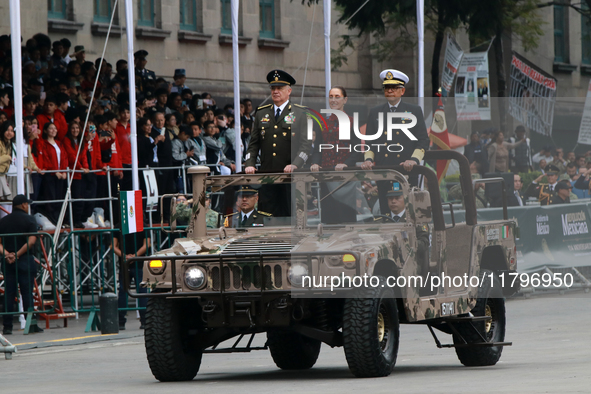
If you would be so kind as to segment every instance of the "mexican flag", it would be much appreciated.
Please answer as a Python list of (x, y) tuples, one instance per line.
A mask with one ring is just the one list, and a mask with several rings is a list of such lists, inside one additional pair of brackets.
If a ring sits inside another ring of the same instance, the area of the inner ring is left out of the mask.
[(120, 191), (121, 221), (121, 226), (122, 234), (124, 235), (143, 231), (143, 216), (142, 193), (141, 189), (134, 191)]
[[(437, 108), (434, 113), (432, 125), (428, 132), (430, 140), (437, 146), (439, 150), (450, 150), (450, 144), (447, 126), (444, 109), (441, 98), (441, 94), (436, 94), (440, 97), (438, 103)], [(445, 177), (449, 164), (449, 160), (437, 160), (437, 177), (440, 184), (444, 176)]]

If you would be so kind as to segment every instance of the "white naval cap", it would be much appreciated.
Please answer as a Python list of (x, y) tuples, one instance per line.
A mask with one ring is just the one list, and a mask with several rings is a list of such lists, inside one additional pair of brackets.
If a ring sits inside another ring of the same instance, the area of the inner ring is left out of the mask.
[(380, 74), (380, 78), (383, 82), (383, 85), (397, 84), (404, 85), (409, 82), (409, 77), (405, 74), (397, 70), (391, 69), (385, 69)]

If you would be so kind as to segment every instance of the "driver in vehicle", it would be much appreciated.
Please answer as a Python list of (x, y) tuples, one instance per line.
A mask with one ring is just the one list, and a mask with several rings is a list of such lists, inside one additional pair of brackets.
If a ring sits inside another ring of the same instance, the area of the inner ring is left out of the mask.
[(240, 211), (226, 216), (225, 227), (230, 227), (228, 221), (229, 220), (233, 221), (231, 227), (238, 228), (249, 227), (264, 226), (264, 217), (271, 217), (271, 214), (254, 209), (259, 199), (258, 194), (258, 190), (249, 185), (245, 185), (238, 190), (236, 204)]
[[(399, 182), (393, 182), (392, 190), (387, 192), (387, 198), (388, 206), (390, 211), (387, 217), (391, 218), (391, 220), (397, 223), (400, 222), (406, 222), (406, 212), (403, 192)], [(425, 267), (428, 262), (429, 234), (428, 225), (416, 226), (417, 248), (417, 262), (419, 267)], [(426, 272), (421, 272), (422, 274)]]

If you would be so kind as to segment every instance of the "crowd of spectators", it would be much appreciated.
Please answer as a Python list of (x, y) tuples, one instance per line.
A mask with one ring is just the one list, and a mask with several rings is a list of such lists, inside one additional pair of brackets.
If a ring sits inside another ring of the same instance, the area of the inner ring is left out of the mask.
[(590, 198), (589, 179), (591, 175), (591, 150), (582, 155), (571, 152), (564, 153), (564, 149), (560, 147), (544, 146), (540, 151), (536, 152), (532, 149), (529, 138), (526, 138), (526, 129), (522, 126), (517, 126), (512, 137), (506, 141), (502, 132), (492, 129), (472, 133), (469, 144), (464, 147), (464, 154), (470, 163), (476, 165), (478, 176), (483, 176), (487, 173), (502, 173), (511, 172), (515, 174), (515, 189), (520, 188), (521, 197), (527, 197), (526, 190), (521, 191), (522, 181), (521, 177), (525, 174), (536, 172), (542, 174), (532, 181), (553, 184), (548, 180), (547, 173), (558, 175), (557, 182), (563, 182), (571, 189), (569, 199)]
[[(68, 169), (76, 168), (71, 190), (73, 199), (87, 199), (85, 203), (75, 203), (72, 210), (76, 226), (94, 227), (91, 217), (95, 207), (109, 204), (93, 199), (108, 197), (107, 177), (111, 176), (111, 195), (116, 196), (118, 190), (132, 190), (128, 65), (125, 59), (113, 60), (114, 68), (107, 58), (87, 59), (85, 48), (79, 45), (73, 47), (67, 38), (52, 42), (47, 35), (39, 33), (27, 40), (22, 48), (23, 132), (26, 143), (26, 168), (30, 173), (28, 188), (32, 200), (59, 201), (65, 197)], [(159, 194), (190, 191), (184, 189), (180, 171), (171, 167), (199, 164), (209, 165), (215, 174), (235, 172), (235, 138), (233, 105), (219, 108), (211, 94), (194, 92), (186, 86), (186, 69), (175, 69), (171, 80), (160, 78), (147, 68), (148, 51), (140, 50), (135, 53), (136, 101), (138, 160), (140, 168), (155, 168)], [(13, 77), (10, 36), (0, 36), (0, 202), (16, 195), (16, 155), (13, 95)], [(241, 137), (242, 153), (247, 149), (254, 110), (250, 99), (242, 99), (240, 109), (242, 118)], [(32, 205), (55, 225), (61, 204), (57, 202)], [(140, 175), (141, 189), (146, 190)]]

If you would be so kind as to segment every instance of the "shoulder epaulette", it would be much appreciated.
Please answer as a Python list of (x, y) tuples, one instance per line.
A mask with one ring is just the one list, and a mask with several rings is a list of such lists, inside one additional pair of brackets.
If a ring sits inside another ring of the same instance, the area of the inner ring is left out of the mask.
[(259, 110), (272, 106), (274, 104), (266, 104), (268, 105), (261, 106), (256, 109)]
[(266, 212), (260, 211), (256, 211), (260, 214), (265, 216), (269, 216), (270, 217), (274, 215), (271, 214)]
[(233, 216), (239, 213), (240, 212), (233, 212), (235, 213), (228, 214), (224, 216), (225, 218)]

